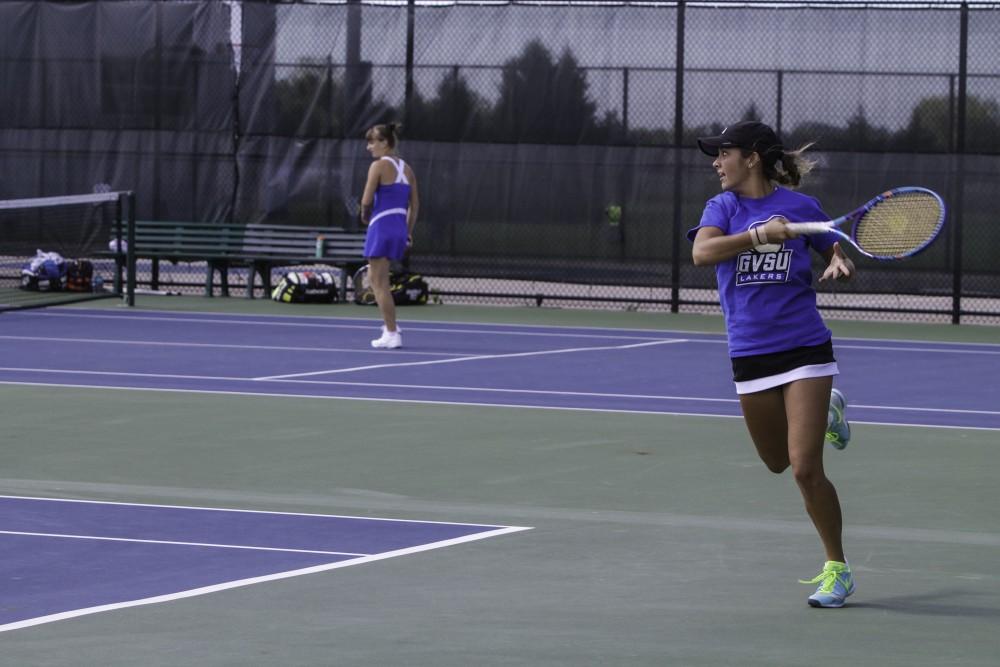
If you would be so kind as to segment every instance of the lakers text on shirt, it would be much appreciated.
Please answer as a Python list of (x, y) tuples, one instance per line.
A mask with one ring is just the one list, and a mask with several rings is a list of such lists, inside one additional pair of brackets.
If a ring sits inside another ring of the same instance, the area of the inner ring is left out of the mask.
[(783, 249), (773, 252), (765, 252), (751, 251), (740, 254), (737, 258), (737, 272), (736, 279), (737, 285), (759, 284), (764, 283), (786, 282), (788, 278), (788, 272), (791, 262), (792, 250)]

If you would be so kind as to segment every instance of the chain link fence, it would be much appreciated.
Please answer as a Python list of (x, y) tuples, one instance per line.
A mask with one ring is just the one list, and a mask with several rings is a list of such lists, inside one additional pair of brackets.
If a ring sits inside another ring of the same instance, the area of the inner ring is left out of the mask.
[[(950, 209), (946, 234), (926, 254), (899, 264), (859, 261), (860, 276), (853, 283), (821, 288), (820, 305), (836, 316), (1000, 324), (1000, 271), (992, 260), (1000, 235), (988, 202), (1000, 175), (1000, 7), (992, 3), (588, 2), (315, 2), (106, 0), (71, 4), (0, 1), (0, 66), (8, 93), (0, 99), (0, 198), (87, 192), (97, 183), (136, 192), (139, 219), (285, 223), (358, 229), (358, 202), (369, 160), (361, 136), (375, 122), (403, 121), (402, 155), (416, 168), (423, 203), (408, 268), (426, 276), (438, 301), (711, 312), (717, 309), (713, 270), (693, 267), (684, 231), (698, 223), (704, 202), (718, 191), (717, 179), (694, 139), (742, 118), (757, 118), (778, 128), (787, 146), (810, 144), (821, 165), (802, 189), (818, 197), (830, 215), (840, 215), (888, 187), (919, 184), (942, 192)], [(170, 289), (199, 292), (204, 281), (203, 266), (165, 268), (159, 283)]]

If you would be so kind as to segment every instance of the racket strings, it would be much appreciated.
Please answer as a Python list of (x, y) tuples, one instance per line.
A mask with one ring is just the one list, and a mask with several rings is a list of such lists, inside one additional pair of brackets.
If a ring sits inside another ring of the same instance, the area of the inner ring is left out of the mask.
[(879, 257), (897, 257), (910, 254), (924, 247), (934, 239), (942, 223), (943, 213), (939, 200), (934, 196), (919, 192), (911, 193), (899, 193), (878, 202), (857, 222), (854, 232), (855, 241), (863, 251)]

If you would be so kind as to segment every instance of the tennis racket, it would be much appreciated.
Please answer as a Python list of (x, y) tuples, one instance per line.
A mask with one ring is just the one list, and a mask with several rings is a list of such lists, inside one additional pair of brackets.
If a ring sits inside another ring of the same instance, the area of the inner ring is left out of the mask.
[[(788, 223), (788, 228), (799, 234), (816, 234), (833, 232), (847, 241), (865, 256), (878, 260), (895, 260), (913, 256), (927, 248), (941, 232), (945, 219), (945, 205), (940, 196), (931, 190), (919, 187), (900, 187), (882, 193), (854, 211), (831, 221), (815, 222)], [(837, 228), (849, 222), (854, 223), (850, 235)]]

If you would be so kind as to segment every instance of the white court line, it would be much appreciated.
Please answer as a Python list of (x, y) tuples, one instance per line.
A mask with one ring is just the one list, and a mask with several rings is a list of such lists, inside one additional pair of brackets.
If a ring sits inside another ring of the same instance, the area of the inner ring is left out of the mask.
[(688, 342), (684, 339), (663, 339), (625, 345), (572, 348), (489, 355), (478, 355), (465, 357), (424, 361), (381, 364), (283, 375), (265, 376), (252, 378), (257, 381), (270, 381), (321, 375), (336, 374), (366, 370), (442, 364), (472, 361), (522, 357), (596, 351), (617, 350), (665, 344)]
[[(61, 374), (106, 376), (163, 378), (174, 379), (209, 380), (242, 381), (252, 381), (252, 378), (223, 376), (208, 376), (173, 374), (143, 373), (65, 369), (57, 369), (14, 367), (0, 367), (0, 371), (29, 372), (43, 374)], [(33, 383), (43, 385), (45, 383)]]
[[(38, 312), (32, 313), (18, 313), (20, 317), (34, 315), (48, 317), (78, 317), (102, 319), (148, 321), (161, 323), (169, 322), (220, 324), (231, 326), (235, 324), (252, 324), (283, 327), (337, 329), (354, 329), (371, 330), (377, 327), (377, 323), (361, 324), (345, 324), (331, 321), (311, 322), (290, 322), (247, 319), (218, 319), (187, 317), (174, 317), (170, 318), (126, 315), (73, 314), (65, 312)], [(483, 329), (463, 329), (451, 327), (423, 327), (412, 321), (412, 331), (440, 333), (496, 336), (500, 335), (542, 337), (575, 338), (619, 340), (623, 339), (656, 340), (663, 339), (664, 330), (622, 329), (622, 333), (645, 333), (649, 336), (631, 336), (614, 333), (602, 334), (586, 334), (576, 333), (572, 330), (582, 327), (549, 327), (564, 329), (557, 332), (535, 331), (494, 331)], [(718, 336), (722, 334), (695, 332), (678, 332), (688, 336), (695, 335)], [(506, 326), (531, 326), (529, 325), (502, 325)], [(476, 323), (464, 323), (470, 325)]]
[(951, 354), (1000, 355), (1000, 350), (955, 349), (941, 348), (896, 347), (888, 346), (844, 344), (839, 344), (835, 342), (834, 349), (842, 349), (877, 350), (883, 351), (902, 352), (938, 353)]
[[(692, 339), (692, 342), (704, 342), (725, 343), (725, 332), (719, 332), (670, 329), (649, 329), (630, 327), (586, 326), (563, 324), (504, 323), (467, 321), (439, 322), (428, 320), (410, 320), (413, 330), (449, 333), (475, 333), (521, 335), (530, 335), (531, 332), (511, 331), (491, 331), (490, 328), (514, 327), (540, 330), (549, 329), (559, 329), (563, 332), (542, 333), (538, 335), (571, 337), (621, 338), (616, 335), (582, 335), (566, 331), (619, 331), (629, 333), (643, 333), (661, 337), (665, 334), (677, 334), (683, 336), (707, 336), (722, 340)], [(258, 314), (248, 317), (260, 319), (236, 319), (247, 316), (242, 314), (234, 315), (229, 319), (221, 319), (165, 317), (160, 318), (137, 315), (108, 315), (85, 311), (32, 310), (15, 312), (17, 317), (77, 317), (171, 321), (203, 322), (229, 324), (238, 323), (295, 326), (292, 322), (274, 322), (268, 320), (281, 320), (291, 316), (282, 315)], [(1000, 343), (965, 341), (930, 341), (923, 339), (852, 337), (834, 335), (835, 341), (860, 341), (878, 343), (927, 344), (993, 348), (1000, 348)], [(378, 321), (359, 318), (336, 318), (342, 321), (351, 321), (365, 324), (352, 325), (336, 323), (318, 324), (302, 323), (302, 326), (318, 326), (334, 328), (359, 328), (370, 329), (377, 326)], [(418, 326), (425, 323), (483, 327), (478, 329), (465, 330), (450, 328), (426, 328)], [(141, 312), (173, 315), (181, 311), (150, 309)], [(312, 316), (318, 320), (324, 320), (326, 316)], [(311, 316), (300, 315), (295, 317), (307, 319)], [(942, 351), (941, 348), (929, 348), (933, 351)], [(890, 347), (891, 350), (904, 349)]]
[[(461, 401), (428, 400), (408, 398), (402, 399), (378, 397), (328, 396), (312, 394), (275, 393), (256, 391), (213, 390), (197, 389), (178, 389), (166, 388), (33, 382), (0, 380), (0, 385), (101, 389), (111, 389), (127, 391), (185, 393), (231, 396), (255, 396), (259, 397), (381, 402), (423, 405), (442, 405), (462, 407), (475, 407), (504, 408), (625, 414), (638, 414), (664, 416), (699, 417), (734, 419), (742, 419), (741, 415), (653, 410), (561, 406)], [(851, 423), (878, 426), (929, 428), (986, 431), (1000, 431), (1000, 427), (987, 427), (947, 424), (901, 423), (861, 421), (852, 419)]]
[(196, 506), (168, 504), (144, 503), (66, 498), (42, 497), (0, 494), (0, 499), (23, 500), (62, 503), (104, 505), (123, 507), (135, 507), (212, 512), (218, 512), (318, 518), (350, 519), (368, 522), (393, 522), (466, 526), (493, 528), (508, 528), (512, 526), (474, 523), (465, 523), (450, 521), (432, 521), (378, 517), (313, 513), (280, 511), (242, 509), (226, 507)]
[[(249, 350), (323, 352), (340, 352), (374, 354), (384, 354), (383, 351), (358, 347), (342, 348), (288, 346), (205, 343), (167, 341), (151, 340), (147, 341), (139, 340), (50, 337), (0, 335), (0, 340), (13, 340), (36, 341), (89, 343), (96, 344), (129, 345), (164, 347), (216, 348)], [(406, 350), (407, 354), (423, 356), (446, 357), (454, 357), (463, 356), (459, 353), (425, 352)]]
[[(656, 400), (674, 400), (679, 401), (739, 403), (739, 398), (721, 398), (669, 395), (627, 394), (604, 392), (581, 392), (561, 390), (540, 390), (438, 385), (331, 381), (315, 380), (293, 380), (281, 380), (294, 384), (307, 384), (411, 389), (452, 391), (487, 392), (519, 394), (534, 394), (543, 395)], [(849, 408), (854, 409), (889, 410), (967, 414), (1000, 415), (999, 411), (876, 405), (869, 405), (850, 403)]]
[(96, 613), (164, 602), (207, 594), (239, 587), (326, 571), (445, 547), (531, 529), (527, 527), (506, 527), (500, 529), (378, 554), (372, 555), (326, 564), (233, 581), (147, 598), (72, 610), (0, 625), (0, 632), (4, 632)]
[[(96, 344), (191, 348), (212, 348), (246, 350), (354, 353), (367, 354), (384, 354), (384, 351), (358, 347), (344, 348), (233, 344), (180, 342), (152, 340), (97, 339), (72, 337), (52, 337), (0, 335), (0, 340), (16, 340), (32, 342), (68, 342)], [(895, 352), (939, 353), (1000, 355), (1000, 350), (952, 349), (843, 344), (837, 342), (835, 349), (877, 350)], [(448, 357), (461, 357), (461, 353), (428, 352), (405, 349), (404, 353), (419, 356)], [(726, 340), (686, 339), (676, 339), (669, 342), (678, 342), (712, 344), (726, 344)], [(658, 337), (641, 344), (621, 346), (621, 349), (659, 344), (664, 340)], [(599, 338), (623, 339), (619, 336), (603, 336)], [(559, 334), (545, 334), (553, 337)], [(571, 334), (564, 337), (578, 337)], [(597, 348), (591, 349), (614, 349), (616, 348)], [(461, 332), (449, 329), (448, 332)], [(423, 332), (430, 329), (418, 329)], [(320, 371), (319, 374), (330, 371)]]
[[(848, 349), (886, 351), (897, 353), (913, 352), (926, 353), (957, 354), (992, 355), (1000, 355), (1000, 350), (984, 349), (961, 349), (941, 347), (898, 347), (881, 345), (863, 345), (840, 342), (834, 337), (834, 351)], [(685, 342), (704, 344), (726, 344), (725, 340), (691, 339)], [(981, 345), (988, 346), (992, 344), (956, 343), (946, 343), (945, 345), (953, 344), (962, 345)]]
[[(60, 374), (203, 380), (217, 380), (254, 383), (276, 383), (405, 389), (536, 395), (676, 401), (737, 403), (739, 399), (672, 395), (627, 394), (606, 392), (579, 392), (563, 390), (544, 390), (438, 385), (288, 379), (282, 376), (274, 378), (257, 378), (168, 374), (151, 374), (101, 371), (47, 369), (0, 367), (0, 371), (15, 371), (45, 374)], [(851, 403), (851, 409), (923, 412), (997, 416), (1000, 411), (945, 408), (857, 404)], [(0, 384), (128, 389), (169, 390), (156, 387), (131, 387), (30, 382), (0, 380)], [(215, 391), (205, 390), (209, 393), (223, 393), (274, 396), (300, 396), (316, 398), (355, 398), (361, 400), (383, 400), (378, 397), (358, 397), (326, 396), (311, 394), (274, 394), (263, 392)], [(455, 405), (508, 405), (458, 402), (453, 401), (417, 401)], [(467, 360), (463, 358), (430, 362), (414, 362), (400, 365), (422, 365)], [(169, 389), (173, 391), (203, 391), (198, 389)], [(662, 414), (689, 414), (689, 413), (666, 413)], [(330, 373), (333, 371), (323, 371), (317, 373)], [(378, 368), (383, 366), (363, 367)]]
[(245, 545), (223, 544), (160, 540), (132, 538), (119, 538), (102, 536), (16, 531), (0, 530), (0, 534), (9, 535), (28, 536), (103, 541), (150, 544), (204, 547), (247, 550), (298, 553), (351, 556), (366, 556), (371, 554), (360, 553), (282, 548)]

